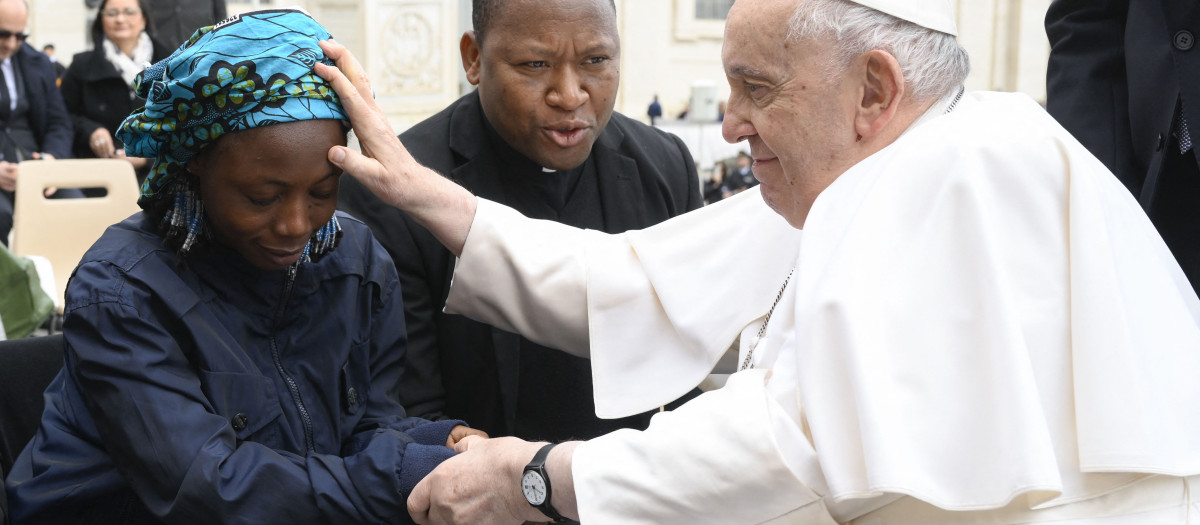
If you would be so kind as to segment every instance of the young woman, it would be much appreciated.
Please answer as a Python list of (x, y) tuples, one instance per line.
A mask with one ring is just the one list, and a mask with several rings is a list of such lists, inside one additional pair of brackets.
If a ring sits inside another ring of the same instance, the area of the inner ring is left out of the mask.
[(12, 523), (407, 523), (405, 499), (418, 480), (454, 452), (448, 447), (470, 431), (457, 421), (433, 422), (407, 417), (393, 396), (406, 343), (400, 292), (394, 265), (363, 224), (334, 210), (340, 170), (325, 159), (330, 147), (346, 144), (345, 113), (333, 92), (311, 69), (325, 57), (316, 43), (330, 35), (301, 11), (277, 10), (248, 14), (206, 30), (166, 60), (148, 69), (136, 85), (149, 104), (126, 119), (118, 134), (132, 154), (156, 159), (139, 201), (145, 211), (109, 229), (84, 257), (67, 289), (65, 369), (47, 391), (47, 406), (39, 433), (20, 455), (7, 481)]

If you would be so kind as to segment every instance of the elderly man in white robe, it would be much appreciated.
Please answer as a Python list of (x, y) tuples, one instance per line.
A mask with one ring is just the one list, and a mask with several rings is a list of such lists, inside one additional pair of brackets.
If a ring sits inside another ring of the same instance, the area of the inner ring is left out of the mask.
[(1003, 524), (1034, 523), (1135, 525), (1200, 523), (1200, 303), (1150, 222), (1114, 176), (1031, 100), (1020, 94), (963, 93), (968, 58), (958, 42), (949, 0), (738, 0), (729, 13), (722, 57), (731, 88), (723, 129), (727, 141), (748, 141), (760, 188), (643, 231), (611, 236), (523, 218), (510, 209), (475, 197), (416, 164), (390, 133), (356, 61), (336, 45), (326, 46), (339, 68), (318, 67), (341, 93), (367, 156), (334, 147), (329, 158), (385, 199), (416, 217), (459, 257), (447, 308), (592, 359), (597, 414), (610, 418), (635, 413), (676, 398), (702, 381), (729, 347), (736, 348), (738, 368), (725, 385), (654, 419), (646, 431), (623, 430), (582, 443), (528, 443), (514, 438), (469, 440), (411, 493), (409, 509), (419, 523), (517, 523), (565, 516), (593, 524)]

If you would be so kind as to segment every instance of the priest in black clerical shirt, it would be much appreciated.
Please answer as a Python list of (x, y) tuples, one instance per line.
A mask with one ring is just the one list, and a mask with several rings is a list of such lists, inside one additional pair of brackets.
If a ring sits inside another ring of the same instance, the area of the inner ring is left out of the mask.
[[(534, 0), (474, 0), (472, 30), (464, 34), (460, 45), (468, 79), (477, 89), (399, 136), (416, 159), (484, 198), (508, 205), (529, 216), (612, 233), (643, 228), (702, 206), (699, 181), (691, 154), (678, 138), (613, 112), (619, 78), (620, 49), (612, 0), (579, 0), (549, 4)], [(403, 213), (382, 203), (352, 177), (342, 177), (339, 207), (367, 223), (394, 259), (401, 283), (409, 342), (405, 370), (397, 391), (410, 414), (433, 419), (460, 418), (494, 436), (514, 435), (531, 440), (587, 439), (620, 428), (645, 428), (651, 414), (606, 421), (594, 416), (590, 362), (535, 343), (511, 333), (458, 316), (442, 313), (455, 259), (435, 238)]]

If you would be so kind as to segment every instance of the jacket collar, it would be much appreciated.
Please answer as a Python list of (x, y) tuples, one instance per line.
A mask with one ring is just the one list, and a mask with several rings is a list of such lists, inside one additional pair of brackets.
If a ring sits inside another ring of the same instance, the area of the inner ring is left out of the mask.
[(48, 62), (50, 60), (42, 55), (27, 43), (23, 43), (11, 57), (12, 63), (16, 67), (22, 68), (22, 72), (28, 71), (27, 67), (34, 62), (41, 56)]
[[(591, 155), (595, 161), (605, 223), (610, 231), (617, 232), (645, 226), (644, 209), (640, 205), (642, 197), (638, 167), (634, 159), (621, 152), (626, 136), (618, 116), (615, 112), (593, 146)], [(451, 113), (449, 146), (454, 155), (466, 160), (454, 168), (448, 175), (480, 197), (503, 203), (504, 194), (498, 178), (497, 154), (486, 138), (486, 123), (477, 91), (466, 95)]]
[[(87, 81), (94, 81), (109, 78), (123, 79), (117, 69), (106, 57), (102, 47), (98, 47), (77, 55), (74, 61), (83, 60), (85, 67), (81, 72), (82, 80)], [(151, 36), (151, 42), (153, 50), (151, 61), (155, 63), (167, 57), (166, 51), (170, 49)]]
[(84, 66), (81, 71), (81, 79), (88, 82), (111, 78), (120, 79), (122, 78), (113, 64), (106, 59), (103, 50), (96, 49), (77, 56), (76, 60), (84, 60)]

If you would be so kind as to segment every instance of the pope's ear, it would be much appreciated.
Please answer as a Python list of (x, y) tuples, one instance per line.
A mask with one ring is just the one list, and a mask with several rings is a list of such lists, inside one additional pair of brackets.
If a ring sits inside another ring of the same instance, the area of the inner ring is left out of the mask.
[(861, 56), (857, 62), (861, 81), (861, 99), (856, 109), (855, 126), (857, 134), (865, 138), (879, 133), (895, 116), (899, 105), (906, 95), (903, 73), (895, 57), (883, 50), (872, 50)]
[(460, 41), (460, 52), (463, 66), (468, 82), (473, 85), (478, 85), (480, 77), (480, 64), (481, 52), (479, 42), (473, 30), (467, 30), (463, 35)]

